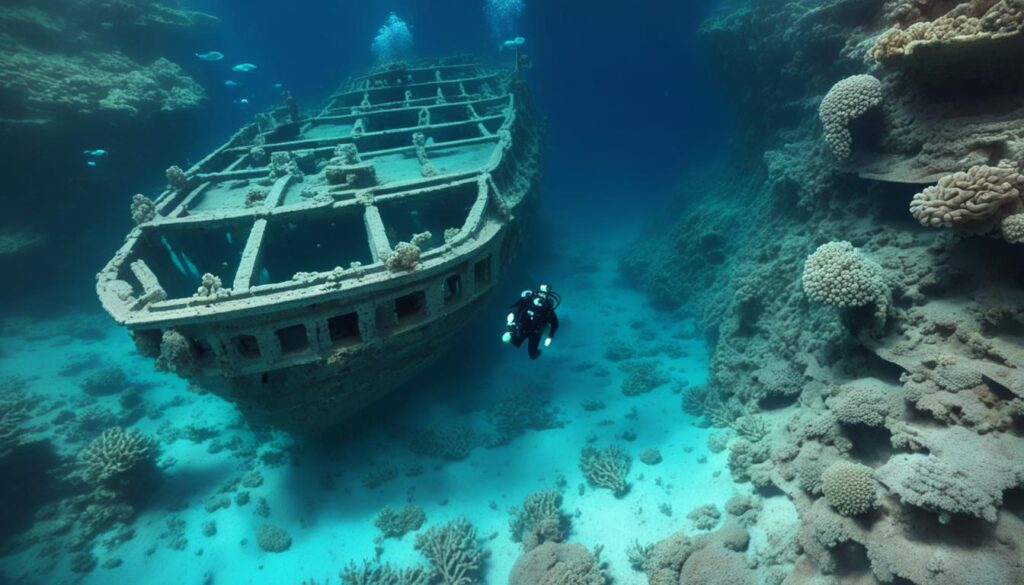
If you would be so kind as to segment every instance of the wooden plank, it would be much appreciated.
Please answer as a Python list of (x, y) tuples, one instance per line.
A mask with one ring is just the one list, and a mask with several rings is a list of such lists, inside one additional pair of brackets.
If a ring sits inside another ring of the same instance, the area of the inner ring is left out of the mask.
[(262, 245), (268, 223), (266, 219), (257, 219), (251, 230), (241, 257), (240, 263), (235, 275), (232, 287), (233, 292), (240, 292), (247, 291), (252, 285), (263, 251)]

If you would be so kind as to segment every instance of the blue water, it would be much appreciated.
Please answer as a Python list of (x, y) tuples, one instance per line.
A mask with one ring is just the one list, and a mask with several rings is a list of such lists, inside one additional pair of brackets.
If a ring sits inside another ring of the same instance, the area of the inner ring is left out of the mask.
[[(547, 131), (539, 228), (500, 288), (446, 356), (387, 401), (340, 431), (311, 438), (251, 427), (230, 404), (154, 367), (97, 304), (92, 279), (132, 227), (127, 211), (132, 193), (157, 194), (165, 183), (163, 168), (194, 163), (288, 90), (310, 112), (349, 75), (374, 65), (370, 45), (392, 11), (406, 21), (414, 38), (413, 57), (469, 52), (490, 63), (510, 62), (488, 30), (482, 1), (458, 0), (252, 2), (240, 0), (194, 0), (182, 4), (217, 16), (221, 24), (186, 41), (154, 39), (140, 51), (176, 62), (207, 91), (208, 101), (189, 114), (148, 127), (126, 119), (111, 125), (78, 120), (45, 132), (12, 156), (45, 161), (33, 175), (19, 174), (18, 222), (46, 236), (45, 242), (4, 260), (0, 321), (0, 391), (31, 397), (31, 415), (20, 426), (17, 452), (0, 454), (0, 497), (12, 505), (0, 515), (0, 583), (337, 583), (342, 566), (371, 558), (405, 567), (423, 563), (413, 533), (375, 545), (374, 518), (383, 507), (415, 502), (425, 511), (425, 529), (463, 515), (471, 521), (489, 557), (474, 577), (478, 583), (504, 583), (521, 550), (508, 529), (509, 509), (538, 489), (560, 489), (572, 527), (568, 538), (592, 550), (603, 545), (608, 574), (618, 583), (645, 583), (643, 575), (630, 568), (625, 549), (634, 540), (653, 542), (691, 524), (685, 514), (701, 504), (721, 505), (738, 490), (726, 470), (726, 454), (707, 450), (708, 431), (679, 410), (680, 390), (706, 381), (709, 350), (694, 320), (660, 311), (619, 272), (618, 261), (658, 213), (686, 202), (676, 185), (687, 170), (716, 164), (734, 132), (725, 101), (696, 36), (698, 25), (716, 6), (711, 0), (620, 3), (528, 0), (522, 19), (512, 24), (534, 66), (525, 73)], [(81, 542), (86, 485), (73, 471), (83, 449), (108, 426), (138, 430), (159, 444), (159, 476), (145, 502)], [(526, 430), (501, 446), (479, 440), (465, 458), (451, 461), (415, 454), (416, 430), (470, 427), (481, 437), (494, 432), (488, 409), (517, 391), (526, 391), (557, 412), (558, 426)], [(552, 283), (565, 299), (558, 338), (537, 362), (499, 343), (506, 307), (521, 291), (542, 281)], [(588, 486), (577, 463), (583, 446), (624, 446), (633, 456), (628, 497)], [(633, 361), (647, 362), (665, 376), (650, 393), (628, 398), (621, 390)], [(257, 545), (259, 529), (268, 524), (283, 528), (292, 540), (285, 552), (267, 552)], [(98, 374), (118, 376), (113, 394), (97, 396), (82, 391)], [(393, 466), (402, 472), (375, 489), (364, 486), (366, 474)], [(643, 451), (657, 448), (664, 461), (649, 466), (638, 459)], [(624, 345), (644, 356), (623, 361), (611, 351)], [(240, 488), (237, 481), (255, 471), (263, 480)], [(224, 60), (202, 60), (194, 54), (221, 51)], [(83, 149), (107, 149), (88, 164)], [(233, 72), (239, 62), (257, 65), (253, 72)], [(604, 403), (600, 411), (582, 408), (588, 402)]]

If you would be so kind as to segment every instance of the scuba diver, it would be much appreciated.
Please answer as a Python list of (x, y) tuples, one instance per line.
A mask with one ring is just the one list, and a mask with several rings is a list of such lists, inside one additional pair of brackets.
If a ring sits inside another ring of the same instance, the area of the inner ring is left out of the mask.
[(561, 297), (546, 285), (541, 284), (536, 292), (529, 290), (523, 291), (519, 299), (511, 305), (512, 311), (508, 314), (506, 322), (507, 331), (503, 335), (501, 340), (505, 343), (510, 343), (515, 347), (520, 347), (525, 339), (529, 339), (528, 352), (531, 359), (535, 359), (540, 356), (541, 352), (539, 348), (541, 335), (545, 327), (549, 328), (544, 343), (544, 347), (550, 346), (559, 324), (555, 309), (561, 304)]

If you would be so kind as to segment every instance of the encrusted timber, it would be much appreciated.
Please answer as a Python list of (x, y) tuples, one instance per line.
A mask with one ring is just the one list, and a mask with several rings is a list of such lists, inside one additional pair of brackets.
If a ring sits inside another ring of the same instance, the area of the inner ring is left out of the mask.
[[(235, 309), (228, 319), (200, 320), (192, 323), (190, 319), (163, 320), (162, 325), (178, 329), (191, 338), (203, 338), (214, 355), (201, 367), (201, 375), (213, 377), (251, 375), (330, 360), (340, 351), (329, 337), (327, 319), (343, 308), (345, 312), (357, 314), (361, 340), (357, 346), (341, 350), (340, 356), (359, 351), (371, 351), (402, 331), (417, 329), (450, 317), (450, 313), (465, 310), (466, 304), (449, 307), (442, 295), (441, 281), (453, 273), (463, 274), (465, 303), (471, 304), (490, 289), (490, 282), (478, 286), (472, 276), (475, 265), (463, 255), (437, 252), (433, 255), (431, 267), (398, 276), (390, 275), (383, 279), (370, 279), (352, 293), (336, 290), (329, 284), (312, 287), (319, 292), (311, 297), (306, 290), (292, 300), (285, 296), (276, 302), (271, 313), (254, 304), (248, 309)], [(473, 236), (474, 258), (486, 258), (495, 271), (506, 229), (487, 222), (487, 227)], [(380, 311), (378, 307), (418, 291), (425, 292), (424, 318), (407, 324), (397, 321), (393, 313)], [(275, 331), (300, 324), (308, 335), (309, 347), (297, 354), (284, 353), (275, 336)], [(261, 354), (258, 360), (246, 359), (231, 340), (241, 335), (251, 335), (257, 340)], [(472, 213), (482, 217), (484, 209), (479, 205)]]
[(400, 103), (394, 108), (347, 114), (329, 113), (309, 121), (310, 126), (325, 123), (352, 123), (361, 118), (372, 126), (374, 121), (378, 119), (399, 116), (405, 114), (417, 114), (422, 111), (428, 112), (431, 118), (437, 118), (439, 114), (468, 108), (485, 107), (500, 104), (508, 99), (507, 93), (490, 97), (453, 101), (438, 105), (433, 97), (429, 103), (404, 105)]
[[(391, 95), (403, 90), (429, 90), (439, 87), (456, 86), (460, 83), (475, 83), (480, 84), (500, 80), (500, 73), (489, 73), (472, 77), (435, 80), (417, 83), (379, 87), (373, 87), (365, 89), (346, 89), (329, 97), (333, 100), (339, 100), (343, 99), (361, 101), (368, 94), (371, 98), (383, 95)], [(399, 103), (402, 101), (396, 99), (384, 103)], [(371, 105), (376, 100), (371, 100)]]
[(474, 61), (462, 63), (429, 65), (423, 66), (412, 65), (408, 67), (399, 69), (383, 69), (364, 75), (351, 78), (347, 84), (356, 87), (370, 87), (364, 84), (379, 80), (387, 80), (394, 79), (396, 75), (407, 76), (411, 75), (414, 79), (424, 77), (429, 80), (433, 78), (435, 71), (441, 71), (443, 75), (463, 71), (473, 74), (479, 70), (478, 64)]
[[(231, 296), (209, 301), (198, 314), (191, 298), (170, 299), (149, 304), (144, 312), (132, 311), (139, 299), (124, 297), (125, 285), (115, 286), (117, 293), (106, 300), (105, 305), (109, 312), (117, 304), (115, 315), (119, 315), (119, 321), (142, 325), (149, 322), (158, 323), (183, 317), (210, 317), (256, 306), (270, 307), (286, 300), (292, 292), (309, 294), (311, 298), (317, 297), (318, 291), (333, 294), (347, 285), (359, 287), (377, 281), (386, 281), (393, 277), (380, 261), (347, 272), (343, 281), (329, 281), (330, 274), (324, 273), (311, 280), (298, 281), (292, 280), (255, 287), (250, 286), (261, 253), (265, 221), (272, 218), (298, 222), (335, 213), (340, 209), (361, 210), (368, 225), (380, 220), (375, 208), (353, 200), (312, 204), (301, 207), (266, 209), (260, 212), (250, 232), (241, 263), (234, 278), (236, 285)], [(446, 256), (458, 256), (459, 251), (474, 245), (474, 240), (486, 224), (486, 209), (503, 209), (507, 205), (488, 184), (489, 173), (412, 190), (380, 195), (379, 202), (427, 196), (468, 184), (476, 184), (478, 195), (457, 237), (440, 247), (426, 252), (421, 258), (422, 269), (416, 272), (428, 272)], [(164, 219), (145, 225), (142, 229), (153, 230), (168, 226), (198, 225), (207, 228), (253, 221), (252, 211), (239, 210), (211, 216)], [(380, 256), (393, 245), (386, 237), (377, 234), (370, 243)], [(101, 284), (118, 281), (116, 268), (109, 267), (98, 276)], [(130, 254), (132, 239), (140, 236), (137, 230), (111, 263)]]

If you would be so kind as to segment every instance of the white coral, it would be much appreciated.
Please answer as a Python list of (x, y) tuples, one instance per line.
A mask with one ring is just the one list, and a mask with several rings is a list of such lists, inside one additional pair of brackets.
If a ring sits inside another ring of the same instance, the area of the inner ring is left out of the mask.
[(890, 293), (884, 279), (881, 267), (871, 259), (863, 255), (847, 241), (825, 243), (808, 257), (805, 263), (802, 281), (804, 290), (810, 300), (827, 304), (840, 308), (858, 307), (875, 304), (882, 308), (887, 307)]
[(1024, 199), (1021, 194), (1024, 184), (1024, 178), (1014, 168), (994, 167), (977, 165), (964, 172), (958, 172), (941, 178), (936, 186), (929, 187), (914, 197), (910, 205), (910, 213), (923, 225), (933, 227), (984, 228), (1024, 209)]
[(1010, 243), (1024, 243), (1024, 212), (1008, 216), (1001, 221), (1001, 232), (1005, 240)]
[(822, 101), (819, 108), (819, 116), (824, 128), (825, 139), (834, 154), (841, 159), (847, 158), (851, 155), (852, 139), (849, 124), (880, 104), (883, 97), (883, 87), (878, 79), (870, 75), (856, 75), (842, 80), (835, 84)]
[(130, 214), (135, 224), (138, 225), (152, 221), (156, 216), (156, 208), (154, 202), (143, 194), (137, 194), (133, 196), (130, 208)]

